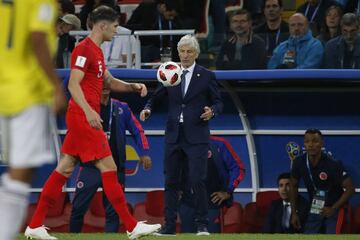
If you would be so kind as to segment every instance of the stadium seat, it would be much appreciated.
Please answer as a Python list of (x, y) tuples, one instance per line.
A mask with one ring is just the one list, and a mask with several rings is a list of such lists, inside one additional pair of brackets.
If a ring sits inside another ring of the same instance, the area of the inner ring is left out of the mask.
[(248, 203), (245, 207), (243, 218), (244, 219), (244, 223), (243, 228), (244, 226), (244, 232), (257, 233), (261, 232), (264, 223), (272, 201), (280, 198), (278, 191), (266, 191), (262, 192), (258, 192), (256, 196), (256, 202)]
[[(104, 232), (105, 226), (105, 210), (103, 206), (103, 192), (97, 192), (94, 196), (91, 203), (90, 204), (89, 210), (87, 212), (84, 217), (84, 224), (82, 230), (85, 233)], [(125, 230), (124, 226), (121, 222), (120, 218), (120, 223), (119, 232), (125, 232)], [(128, 207), (129, 210), (131, 214), (133, 213), (133, 209), (129, 203), (127, 203)]]
[(240, 203), (236, 202), (234, 202), (232, 206), (230, 208), (224, 207), (221, 211), (221, 232), (224, 233), (238, 233), (243, 232), (244, 228), (242, 224), (243, 222), (243, 209)]
[[(157, 223), (164, 224), (164, 191), (162, 190), (158, 190), (154, 191), (151, 191), (146, 194), (146, 197), (145, 202), (137, 203), (134, 208), (134, 217), (138, 220), (146, 220), (148, 224), (153, 224)], [(177, 232), (180, 232), (180, 222), (179, 215), (177, 219), (177, 224), (176, 228)]]
[(360, 204), (358, 204), (354, 209), (352, 217), (352, 233), (356, 234), (360, 233)]

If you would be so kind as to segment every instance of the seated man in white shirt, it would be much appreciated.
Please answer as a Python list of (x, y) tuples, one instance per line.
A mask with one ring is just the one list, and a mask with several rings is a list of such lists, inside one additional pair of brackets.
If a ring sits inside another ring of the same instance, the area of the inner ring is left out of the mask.
[[(134, 61), (135, 55), (135, 45), (136, 41), (135, 37), (131, 35), (131, 30), (120, 26), (118, 26), (117, 29), (118, 34), (126, 34), (124, 35), (115, 35), (112, 41), (105, 42), (101, 45), (102, 51), (103, 49), (105, 63), (108, 68), (122, 68), (126, 67), (128, 52), (128, 50), (131, 54), (131, 63), (135, 62)], [(127, 49), (130, 48), (130, 51)], [(129, 37), (130, 34), (130, 39)]]

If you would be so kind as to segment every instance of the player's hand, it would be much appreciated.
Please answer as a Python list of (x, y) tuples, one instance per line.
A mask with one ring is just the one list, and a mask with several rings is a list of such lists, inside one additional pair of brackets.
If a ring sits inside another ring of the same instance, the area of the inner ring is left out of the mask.
[(64, 93), (62, 88), (60, 84), (58, 85), (60, 86), (56, 86), (54, 90), (54, 99), (53, 110), (54, 112), (60, 114), (58, 113), (63, 113), (66, 111), (67, 105), (67, 101)]
[(291, 223), (295, 229), (299, 229), (301, 228), (301, 224), (300, 219), (297, 213), (292, 211), (291, 216)]
[(143, 166), (144, 170), (148, 170), (152, 167), (152, 163), (151, 158), (150, 156), (141, 156), (140, 158), (140, 162)]
[(141, 98), (142, 97), (145, 97), (147, 94), (147, 88), (145, 84), (139, 83), (131, 83), (131, 86), (134, 92), (140, 93)]
[(214, 114), (211, 108), (207, 106), (205, 106), (203, 110), (205, 111), (201, 114), (200, 118), (205, 121), (209, 121), (214, 115)]
[(98, 113), (92, 109), (88, 110), (90, 111), (85, 112), (87, 120), (91, 127), (95, 128), (96, 129), (102, 129), (102, 122), (103, 122)]
[(331, 207), (323, 207), (321, 212), (320, 213), (321, 215), (327, 218), (328, 218), (335, 214), (336, 211), (337, 210)]
[(222, 192), (215, 192), (211, 194), (211, 200), (214, 204), (221, 205), (223, 202), (231, 197), (229, 193), (228, 192), (224, 192), (220, 191)]
[(144, 121), (149, 118), (151, 114), (151, 110), (147, 109), (145, 109), (140, 112), (140, 117), (139, 117), (141, 121)]

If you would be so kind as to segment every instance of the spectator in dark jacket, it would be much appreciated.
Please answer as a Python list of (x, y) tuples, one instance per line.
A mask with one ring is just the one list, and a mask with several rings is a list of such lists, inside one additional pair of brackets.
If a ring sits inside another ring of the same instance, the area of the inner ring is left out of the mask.
[(264, 40), (267, 54), (267, 59), (271, 58), (273, 51), (277, 45), (284, 41), (288, 39), (289, 35), (289, 28), (287, 22), (283, 21), (281, 15), (282, 15), (283, 7), (282, 0), (265, 0), (264, 6), (264, 10), (263, 10), (265, 18), (265, 22), (254, 29), (254, 32), (260, 36)]
[(324, 45), (331, 39), (335, 38), (341, 34), (340, 23), (341, 17), (342, 19), (343, 12), (341, 7), (337, 5), (332, 5), (326, 10), (325, 15), (325, 20), (318, 36), (317, 37), (323, 44)]
[(341, 22), (341, 28), (342, 34), (338, 37), (331, 40), (326, 44), (325, 57), (325, 68), (348, 69), (360, 69), (360, 40), (359, 29), (360, 25), (359, 22), (359, 18), (353, 13), (347, 13), (342, 17)]
[[(180, 18), (178, 17), (179, 11), (179, 4), (178, 0), (157, 0), (153, 2), (142, 2), (134, 11), (127, 23), (127, 28), (134, 30), (167, 30), (182, 29), (182, 24)], [(179, 61), (176, 47), (180, 37), (175, 35), (162, 35), (153, 36), (148, 36), (140, 37), (141, 45), (141, 56), (142, 62), (151, 62), (160, 60), (161, 49), (162, 50), (170, 47), (172, 54), (172, 61)]]
[(217, 58), (216, 65), (217, 69), (228, 70), (253, 69), (261, 69), (265, 68), (266, 63), (266, 55), (265, 44), (263, 40), (259, 37), (253, 34), (252, 29), (252, 21), (250, 13), (246, 10), (242, 9), (230, 13), (229, 16), (230, 27), (230, 31), (227, 38), (223, 44), (222, 44), (220, 52)]
[(304, 16), (308, 19), (311, 30), (315, 37), (319, 34), (321, 26), (324, 20), (325, 16), (325, 11), (329, 6), (334, 4), (334, 2), (330, 0), (306, 0), (306, 2), (297, 9), (297, 12), (304, 14)]
[(307, 216), (309, 209), (309, 203), (302, 196), (298, 195), (297, 204), (298, 202), (297, 209), (298, 213), (301, 223), (302, 229), (294, 229), (290, 223), (291, 209), (289, 194), (290, 184), (290, 173), (283, 173), (278, 176), (278, 190), (280, 197), (280, 199), (272, 201), (265, 224), (264, 223), (263, 232), (266, 233), (299, 233), (303, 232), (303, 227), (305, 224)]

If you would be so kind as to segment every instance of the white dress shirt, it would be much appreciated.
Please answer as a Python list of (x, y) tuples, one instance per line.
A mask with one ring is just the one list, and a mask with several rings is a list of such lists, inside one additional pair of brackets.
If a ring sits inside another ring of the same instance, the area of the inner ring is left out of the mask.
[[(188, 68), (184, 68), (182, 65), (181, 68), (182, 71), (187, 70), (188, 72), (185, 76), (185, 96), (188, 89), (194, 70), (195, 66), (196, 63), (194, 61), (193, 65), (192, 65)], [(180, 118), (179, 122), (182, 123), (183, 123), (183, 114), (181, 111)]]

